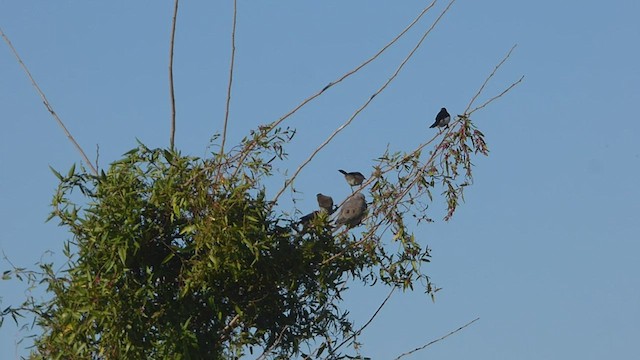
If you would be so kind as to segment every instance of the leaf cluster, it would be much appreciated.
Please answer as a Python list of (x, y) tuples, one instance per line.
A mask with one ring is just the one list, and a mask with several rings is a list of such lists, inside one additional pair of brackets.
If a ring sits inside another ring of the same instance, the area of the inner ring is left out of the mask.
[[(70, 263), (60, 275), (51, 271), (51, 264), (43, 265), (43, 278), (52, 296), (51, 300), (39, 305), (38, 325), (44, 329), (44, 335), (36, 339), (37, 351), (33, 358), (122, 359), (235, 358), (256, 347), (265, 349), (276, 346), (279, 356), (286, 357), (298, 351), (301, 342), (325, 334), (330, 327), (346, 331), (350, 325), (333, 302), (339, 297), (347, 274), (356, 274), (369, 260), (361, 252), (349, 248), (342, 237), (333, 237), (323, 218), (305, 232), (298, 232), (291, 222), (275, 214), (255, 176), (246, 175), (269, 169), (255, 157), (245, 170), (222, 173), (214, 161), (185, 156), (171, 150), (149, 149), (142, 144), (97, 176), (72, 168), (66, 176), (56, 173), (61, 183), (53, 200), (53, 216), (74, 235), (65, 248)], [(73, 191), (80, 191), (88, 200), (81, 206), (70, 199)], [(325, 261), (338, 253), (343, 256), (330, 262)]]

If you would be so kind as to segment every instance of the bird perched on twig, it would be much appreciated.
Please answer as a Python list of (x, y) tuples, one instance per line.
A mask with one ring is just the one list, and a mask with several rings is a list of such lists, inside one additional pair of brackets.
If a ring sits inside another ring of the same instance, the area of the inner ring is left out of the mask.
[(320, 212), (319, 210), (314, 210), (314, 211), (301, 217), (298, 223), (303, 225), (304, 228), (309, 225), (309, 223), (315, 219), (316, 219)]
[(445, 125), (448, 129), (448, 125), (451, 119), (451, 115), (447, 112), (446, 108), (442, 107), (440, 111), (436, 116), (435, 121), (430, 127), (431, 128), (440, 127), (444, 127)]
[(349, 197), (341, 207), (340, 212), (338, 216), (335, 221), (335, 223), (338, 227), (345, 224), (348, 228), (351, 228), (359, 225), (364, 217), (366, 213), (367, 206), (364, 195), (359, 192)]
[(340, 168), (339, 172), (343, 174), (347, 182), (351, 187), (361, 185), (365, 179), (364, 175), (362, 173), (358, 172), (347, 172), (341, 169)]
[(320, 210), (315, 210), (310, 213), (305, 215), (301, 217), (298, 223), (302, 225), (304, 231), (309, 225), (309, 224), (319, 217), (323, 211), (327, 216), (333, 214), (335, 211), (333, 199), (329, 196), (319, 193), (316, 195), (318, 204)]
[(335, 211), (334, 207), (334, 203), (332, 197), (319, 193), (316, 195), (319, 208), (324, 211), (330, 215), (334, 213)]

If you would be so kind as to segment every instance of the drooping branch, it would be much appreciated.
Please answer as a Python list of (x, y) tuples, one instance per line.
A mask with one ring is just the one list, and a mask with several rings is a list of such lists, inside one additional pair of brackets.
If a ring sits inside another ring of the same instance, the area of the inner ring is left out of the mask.
[(62, 129), (67, 137), (72, 143), (80, 154), (85, 162), (89, 167), (94, 175), (98, 174), (97, 170), (92, 163), (82, 148), (69, 131), (55, 111), (44, 93), (39, 86), (23, 61), (9, 39), (0, 27), (0, 34), (11, 50), (17, 60), (23, 69), (42, 100), (46, 108)]

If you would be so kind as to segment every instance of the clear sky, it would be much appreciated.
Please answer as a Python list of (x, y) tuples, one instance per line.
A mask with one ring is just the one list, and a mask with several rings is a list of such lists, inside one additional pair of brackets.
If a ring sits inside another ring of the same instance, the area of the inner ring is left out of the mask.
[[(337, 169), (346, 168), (369, 173), (374, 160), (389, 143), (394, 150), (410, 149), (433, 135), (428, 127), (441, 106), (460, 114), (488, 73), (515, 43), (519, 46), (487, 89), (486, 99), (525, 74), (524, 83), (472, 118), (486, 136), (491, 156), (475, 160), (475, 184), (466, 190), (466, 201), (451, 221), (423, 225), (414, 230), (423, 243), (433, 248), (433, 261), (426, 269), (441, 290), (434, 303), (421, 292), (397, 294), (363, 335), (364, 352), (376, 359), (391, 359), (479, 317), (471, 327), (409, 358), (466, 359), (639, 359), (640, 319), (640, 161), (638, 109), (640, 102), (640, 2), (636, 0), (596, 1), (470, 1), (458, 0), (392, 85), (297, 178), (301, 211), (313, 209), (317, 192), (329, 193), (339, 200), (350, 193)], [(0, 25), (8, 35), (66, 125), (92, 158), (100, 145), (99, 166), (105, 166), (136, 145), (136, 137), (151, 147), (168, 146), (170, 112), (167, 68), (172, 2), (106, 1), (0, 1)], [(427, 5), (427, 1), (297, 1), (240, 1), (238, 12), (236, 70), (231, 107), (229, 144), (237, 143), (252, 128), (274, 120), (308, 96), (373, 54), (408, 24)], [(30, 267), (49, 249), (60, 266), (62, 243), (70, 236), (54, 222), (45, 223), (56, 182), (48, 166), (64, 171), (81, 158), (49, 115), (4, 42), (0, 54), (0, 248), (16, 265)], [(222, 129), (230, 47), (231, 1), (182, 2), (176, 37), (175, 74), (178, 124), (175, 144), (185, 153), (204, 157), (210, 136)], [(441, 0), (421, 24), (379, 60), (339, 87), (333, 88), (286, 123), (299, 130), (280, 169), (290, 172), (383, 83), (445, 5)], [(355, 288), (345, 304), (360, 325), (376, 308), (388, 290)], [(0, 329), (0, 359), (11, 359), (27, 352), (14, 344), (21, 336), (10, 322)], [(17, 303), (23, 296), (23, 284), (0, 281), (1, 308)], [(0, 271), (9, 267), (0, 259)]]

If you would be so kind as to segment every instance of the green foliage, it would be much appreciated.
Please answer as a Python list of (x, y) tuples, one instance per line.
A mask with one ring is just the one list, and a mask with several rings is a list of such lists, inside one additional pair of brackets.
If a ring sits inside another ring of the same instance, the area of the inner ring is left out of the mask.
[[(285, 220), (275, 216), (258, 183), (244, 173), (219, 175), (213, 163), (166, 150), (152, 150), (140, 145), (98, 177), (72, 169), (66, 176), (58, 175), (61, 183), (53, 202), (55, 217), (73, 233), (68, 270), (60, 277), (47, 270), (45, 279), (53, 298), (43, 311), (48, 315), (37, 320), (46, 332), (37, 342), (39, 358), (167, 359), (238, 357), (249, 346), (270, 347), (278, 340), (279, 353), (284, 357), (297, 352), (299, 343), (325, 333), (328, 327), (342, 328), (343, 317), (329, 304), (340, 295), (346, 274), (358, 272), (369, 260), (358, 251), (348, 248), (343, 238), (334, 238), (327, 227), (319, 226), (306, 233), (299, 233)], [(77, 188), (89, 199), (83, 210), (68, 197)], [(260, 167), (255, 157), (249, 167), (255, 173)], [(330, 262), (323, 261), (339, 253), (343, 255)]]
[[(431, 221), (427, 214), (432, 190), (440, 184), (449, 209), (446, 219), (450, 218), (464, 187), (471, 181), (471, 155), (487, 152), (483, 137), (465, 116), (460, 118), (457, 130), (448, 132), (426, 160), (421, 159), (420, 148), (408, 154), (383, 155), (370, 179), (372, 204), (362, 233), (332, 227), (324, 212), (305, 227), (279, 213), (275, 203), (267, 200), (261, 180), (271, 175), (272, 161), (286, 157), (283, 146), (295, 133), (291, 130), (260, 128), (229, 154), (201, 159), (162, 149), (150, 149), (141, 144), (97, 176), (74, 167), (64, 175), (54, 172), (61, 182), (53, 199), (52, 216), (74, 236), (65, 244), (66, 266), (60, 273), (53, 272), (53, 264), (41, 264), (39, 273), (16, 268), (3, 274), (3, 278), (18, 277), (34, 285), (45, 283), (51, 300), (27, 299), (21, 307), (6, 307), (0, 318), (21, 316), (31, 311), (43, 333), (36, 337), (33, 359), (218, 359), (238, 358), (257, 349), (266, 357), (283, 359), (305, 354), (300, 349), (318, 346), (315, 355), (333, 359), (354, 357), (342, 354), (344, 344), (357, 350), (359, 333), (339, 305), (349, 278), (371, 285), (378, 283), (411, 290), (418, 281), (432, 297), (437, 290), (421, 267), (430, 260), (430, 249), (418, 241), (405, 225), (407, 213)], [(73, 202), (75, 190), (83, 195), (81, 202)]]

